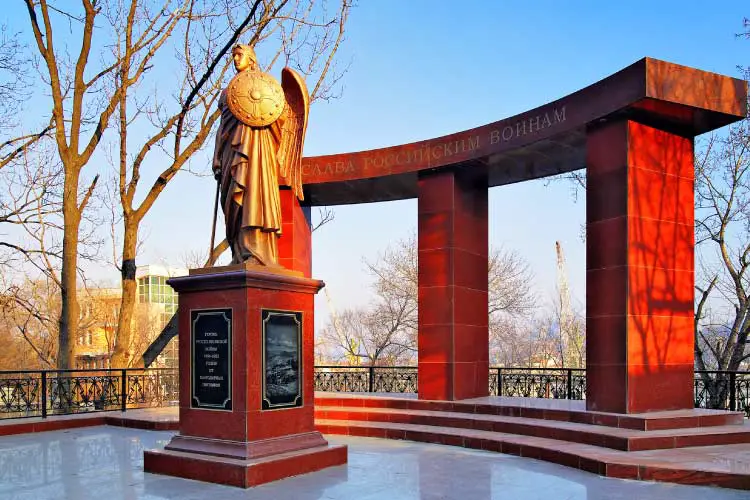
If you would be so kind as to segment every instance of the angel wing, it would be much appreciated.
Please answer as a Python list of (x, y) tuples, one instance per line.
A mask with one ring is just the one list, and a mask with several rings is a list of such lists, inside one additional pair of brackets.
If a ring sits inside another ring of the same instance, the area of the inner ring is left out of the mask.
[(310, 104), (310, 97), (305, 82), (299, 74), (288, 66), (282, 70), (282, 86), (287, 104), (286, 119), (283, 126), (278, 156), (280, 167), (280, 174), (291, 188), (298, 199), (303, 200), (304, 196), (302, 188), (302, 171), (301, 162)]

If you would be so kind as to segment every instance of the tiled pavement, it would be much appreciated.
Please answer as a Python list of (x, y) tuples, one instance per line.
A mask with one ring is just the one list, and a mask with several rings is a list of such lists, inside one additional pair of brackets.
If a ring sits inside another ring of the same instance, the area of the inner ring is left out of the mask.
[(442, 499), (476, 500), (495, 499), (625, 500), (635, 498), (642, 500), (739, 500), (748, 498), (747, 492), (727, 489), (610, 479), (553, 464), (501, 454), (446, 446), (365, 438), (330, 436), (331, 443), (349, 445), (349, 464), (302, 476), (290, 478), (247, 490), (152, 474), (143, 473), (143, 449), (162, 447), (174, 433), (170, 431), (149, 431), (109, 426), (99, 426), (58, 431), (0, 437), (0, 499), (35, 500), (62, 499), (141, 499), (220, 500), (249, 499), (268, 500), (359, 499), (363, 500)]

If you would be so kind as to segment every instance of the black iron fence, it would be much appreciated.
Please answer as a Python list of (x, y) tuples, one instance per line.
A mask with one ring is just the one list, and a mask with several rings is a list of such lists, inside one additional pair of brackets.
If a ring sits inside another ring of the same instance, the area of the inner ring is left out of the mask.
[(166, 406), (177, 403), (179, 399), (179, 386), (177, 369), (93, 369), (81, 370), (0, 371), (0, 418), (39, 417), (44, 418), (51, 415), (73, 414), (87, 412), (150, 407)]
[[(525, 397), (586, 400), (586, 370), (566, 368), (509, 368), (491, 367), (489, 373), (489, 394), (493, 396)], [(417, 367), (385, 367), (315, 366), (315, 390), (335, 392), (371, 392), (416, 393), (418, 388)], [(695, 407), (742, 411), (750, 419), (750, 371), (695, 371), (694, 398)]]
[[(39, 417), (100, 411), (177, 405), (179, 398), (179, 383), (177, 369), (116, 369), (20, 371), (0, 371), (0, 418)], [(586, 399), (586, 369), (552, 368), (508, 368), (492, 367), (488, 375), (489, 395), (498, 396), (567, 399)], [(315, 391), (366, 393), (416, 393), (418, 389), (418, 371), (416, 366), (386, 366), (366, 367), (344, 366), (316, 366), (314, 372)], [(694, 394), (696, 407), (742, 411), (750, 419), (750, 371), (695, 371)]]

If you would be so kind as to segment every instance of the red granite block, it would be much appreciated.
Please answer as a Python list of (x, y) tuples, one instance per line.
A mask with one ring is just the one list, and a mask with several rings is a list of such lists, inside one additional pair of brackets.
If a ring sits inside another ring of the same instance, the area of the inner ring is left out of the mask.
[(628, 411), (632, 413), (639, 413), (651, 411), (672, 410), (692, 408), (694, 403), (693, 398), (693, 363), (681, 365), (664, 365), (658, 372), (650, 365), (633, 365), (629, 366), (628, 383)]
[(605, 269), (594, 269), (586, 271), (586, 283), (587, 317), (624, 315), (626, 311), (628, 279), (628, 267), (612, 267)]
[(454, 293), (455, 287), (451, 286), (443, 287), (420, 287), (418, 291), (419, 310), (418, 317), (420, 328), (431, 325), (450, 325), (454, 324)]
[(692, 270), (663, 269), (656, 267), (636, 267), (632, 266), (628, 268), (627, 292), (628, 312), (632, 315), (669, 316), (693, 316), (694, 274)]
[(689, 138), (680, 136), (633, 121), (628, 121), (628, 165), (642, 169), (646, 169), (691, 179), (694, 175), (694, 163), (693, 140)]
[(644, 218), (655, 220), (675, 222), (692, 226), (694, 222), (694, 182), (692, 178), (678, 177), (662, 171), (657, 171), (640, 168), (629, 168), (628, 173), (628, 181), (629, 217)]
[[(671, 365), (679, 365), (692, 364), (694, 357), (694, 321), (692, 317), (659, 315), (654, 314), (646, 316), (627, 316), (628, 333), (627, 338), (628, 360), (632, 367), (641, 366), (640, 372), (645, 376), (649, 374), (658, 374), (667, 369)], [(631, 371), (638, 370), (631, 367)]]
[(418, 342), (420, 351), (420, 355), (419, 359), (420, 363), (449, 363), (453, 358), (453, 327), (449, 325), (425, 325), (418, 331)]
[(620, 170), (628, 164), (628, 150), (627, 143), (628, 125), (626, 121), (612, 121), (604, 125), (589, 129), (587, 133), (586, 156), (587, 180), (614, 171)]
[(604, 476), (623, 479), (631, 479), (635, 480), (639, 478), (639, 470), (638, 466), (634, 465), (620, 464), (604, 464), (605, 472)]
[(586, 235), (587, 247), (597, 251), (586, 252), (586, 270), (593, 270), (624, 266), (628, 264), (628, 247), (627, 242), (628, 232), (628, 218), (624, 215), (595, 222), (588, 222), (586, 228)]
[(654, 220), (650, 219), (629, 217), (627, 230), (630, 238), (628, 249), (628, 259), (629, 265), (651, 269), (674, 269), (688, 271), (694, 270), (694, 234), (692, 221), (688, 224)]
[[(626, 216), (628, 212), (628, 197), (627, 192), (624, 188), (628, 181), (628, 168), (623, 164), (616, 168), (601, 174), (595, 175), (587, 174), (586, 211), (586, 218), (587, 224), (597, 223)], [(591, 172), (590, 167), (586, 172)]]
[(626, 365), (595, 365), (587, 360), (587, 375), (586, 379), (587, 387), (586, 409), (590, 411), (621, 413), (625, 413), (627, 408), (626, 376), (627, 377)]
[(418, 371), (419, 385), (418, 389), (420, 399), (435, 400), (445, 400), (452, 399), (452, 363), (429, 362), (425, 362), (420, 359), (418, 366)]
[(598, 316), (586, 318), (586, 330), (588, 334), (586, 341), (586, 357), (592, 364), (601, 365), (624, 365), (627, 361), (626, 343), (622, 340), (626, 338), (627, 317), (623, 315), (615, 315), (613, 316)]

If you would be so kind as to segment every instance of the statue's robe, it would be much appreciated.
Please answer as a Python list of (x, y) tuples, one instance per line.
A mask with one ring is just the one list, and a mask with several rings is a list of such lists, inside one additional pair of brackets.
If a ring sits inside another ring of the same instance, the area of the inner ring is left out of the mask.
[(281, 234), (281, 214), (278, 178), (279, 168), (278, 151), (282, 132), (280, 119), (266, 127), (251, 127), (240, 122), (231, 112), (226, 104), (226, 90), (220, 96), (219, 107), (222, 113), (216, 141), (213, 163), (214, 171), (221, 171), (220, 183), (221, 201), (226, 223), (226, 237), (232, 252), (233, 264), (255, 259), (262, 265), (278, 265), (277, 239)]

